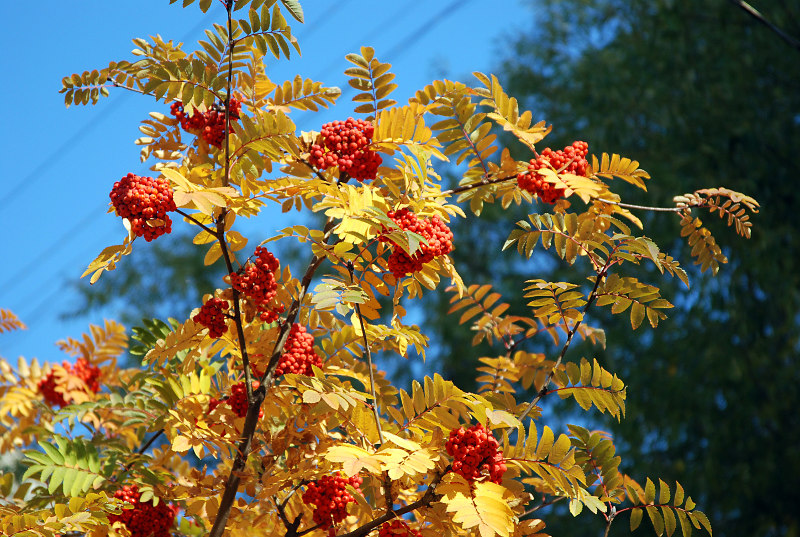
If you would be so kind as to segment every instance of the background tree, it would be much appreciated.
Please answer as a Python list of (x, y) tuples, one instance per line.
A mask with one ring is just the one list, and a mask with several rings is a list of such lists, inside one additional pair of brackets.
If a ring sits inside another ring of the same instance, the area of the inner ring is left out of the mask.
[[(608, 423), (627, 455), (636, 454), (632, 473), (646, 466), (701, 490), (715, 521), (717, 535), (796, 535), (800, 529), (800, 491), (793, 485), (800, 474), (800, 444), (798, 343), (800, 302), (800, 196), (795, 184), (800, 173), (800, 51), (733, 1), (552, 0), (532, 3), (530, 31), (513, 39), (499, 77), (535, 116), (557, 126), (547, 141), (552, 148), (570, 143), (579, 133), (594, 147), (608, 148), (649, 164), (648, 198), (667, 205), (676, 191), (691, 191), (702, 185), (725, 184), (736, 190), (754, 193), (767, 210), (757, 217), (759, 227), (746, 254), (720, 224), (712, 229), (732, 262), (715, 280), (689, 267), (693, 285), (689, 295), (665, 291), (677, 303), (666, 329), (632, 341), (630, 327), (619, 319), (603, 319), (609, 347), (597, 357), (631, 383), (627, 419)], [(426, 323), (438, 323), (441, 369), (463, 383), (474, 364), (461, 360), (470, 338), (440, 315), (450, 307), (446, 298), (430, 308)], [(471, 282), (507, 277), (506, 291), (513, 290), (518, 258), (491, 256), (483, 247), (492, 241), (473, 240), (469, 251), (456, 249), (453, 254)], [(800, 36), (800, 9), (792, 2), (762, 2), (761, 16), (788, 36)], [(673, 237), (679, 223), (673, 214), (644, 214), (649, 234), (659, 245)], [(504, 222), (491, 226), (486, 214), (480, 230), (456, 223), (455, 234), (502, 234), (509, 230)], [(569, 534), (570, 526), (549, 525), (554, 534)], [(644, 195), (631, 188), (630, 201)]]

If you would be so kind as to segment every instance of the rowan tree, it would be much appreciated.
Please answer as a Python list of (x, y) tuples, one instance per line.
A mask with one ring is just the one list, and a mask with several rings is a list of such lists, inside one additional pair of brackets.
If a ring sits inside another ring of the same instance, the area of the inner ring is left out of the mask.
[[(288, 59), (300, 50), (286, 17), (302, 23), (303, 11), (295, 0), (215, 2), (199, 0), (198, 7), (219, 12), (221, 20), (193, 52), (159, 38), (134, 40), (137, 59), (63, 78), (66, 104), (93, 104), (116, 88), (154, 99), (157, 110), (141, 123), (141, 160), (150, 163), (151, 177), (130, 173), (109, 182), (110, 206), (128, 230), (122, 244), (106, 247), (83, 274), (94, 281), (121, 262), (134, 263), (137, 240), (153, 241), (180, 225), (192, 229), (209, 265), (222, 258), (228, 273), (184, 320), (150, 320), (127, 336), (123, 325), (107, 320), (82, 338), (58, 343), (76, 362), (57, 367), (20, 358), (16, 367), (0, 360), (0, 452), (24, 449), (28, 466), (22, 484), (3, 476), (0, 531), (8, 535), (240, 535), (394, 535), (479, 534), (483, 537), (543, 535), (547, 507), (560, 501), (608, 531), (621, 514), (635, 530), (646, 512), (657, 534), (711, 529), (710, 522), (680, 486), (645, 476), (626, 476), (610, 435), (575, 425), (549, 427), (544, 398), (573, 399), (584, 410), (625, 417), (626, 384), (596, 360), (567, 355), (575, 335), (602, 346), (605, 334), (586, 317), (594, 307), (629, 316), (632, 329), (657, 326), (671, 306), (655, 285), (636, 279), (637, 267), (649, 263), (666, 277), (689, 281), (679, 263), (645, 236), (634, 210), (670, 210), (703, 270), (717, 271), (725, 257), (697, 213), (719, 214), (745, 238), (751, 234), (749, 214), (759, 211), (754, 198), (719, 187), (676, 196), (672, 208), (629, 205), (611, 188), (621, 182), (645, 190), (650, 176), (634, 161), (612, 153), (591, 154), (591, 144), (579, 139), (563, 149), (545, 147), (551, 127), (531, 119), (493, 76), (476, 73), (472, 84), (437, 79), (401, 105), (391, 98), (395, 76), (368, 46), (346, 57), (356, 116), (319, 125), (319, 131), (298, 132), (291, 113), (326, 108), (338, 100), (342, 91), (300, 76), (280, 84), (269, 79), (264, 58)], [(502, 207), (540, 203), (540, 211), (517, 223), (499, 249), (517, 249), (524, 263), (539, 249), (552, 249), (565, 264), (583, 266), (586, 277), (576, 282), (552, 282), (531, 276), (520, 284), (530, 315), (506, 315), (507, 305), (488, 283), (464, 283), (448, 254), (462, 245), (448, 224), (459, 217), (479, 224), (483, 207), (494, 203)], [(407, 322), (406, 307), (425, 293), (448, 292), (459, 323), (472, 323), (475, 344), (488, 340), (498, 354), (476, 360), (477, 392), (467, 392), (436, 374), (414, 381), (408, 391), (397, 388), (373, 362), (374, 353), (396, 360), (425, 358), (425, 329)], [(292, 224), (254, 248), (236, 228), (238, 218), (255, 218), (272, 207), (325, 215), (321, 230)], [(310, 262), (299, 269), (280, 262), (270, 250), (274, 241), (297, 241), (309, 248)], [(519, 162), (497, 143), (496, 128), (508, 131), (531, 156)], [(436, 167), (450, 161), (463, 168), (459, 186), (444, 190)], [(542, 338), (561, 343), (554, 356), (524, 351), (520, 344)], [(142, 368), (120, 369), (116, 360), (124, 350), (142, 357)], [(2, 310), (2, 331), (22, 327), (13, 313)]]

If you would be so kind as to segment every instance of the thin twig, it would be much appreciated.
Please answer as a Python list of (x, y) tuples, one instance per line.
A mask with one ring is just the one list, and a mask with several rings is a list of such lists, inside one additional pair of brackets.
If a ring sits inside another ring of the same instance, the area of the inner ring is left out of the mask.
[(783, 31), (774, 24), (769, 21), (757, 10), (748, 3), (742, 0), (730, 0), (732, 4), (739, 7), (759, 22), (763, 24), (777, 35), (793, 48), (800, 50), (800, 40), (794, 38)]
[[(234, 317), (243, 361), (248, 404), (248, 408), (240, 442), (237, 451), (219, 506), (209, 537), (220, 537), (223, 533), (241, 481), (240, 475), (245, 466), (255, 432), (261, 403), (265, 396), (265, 390), (261, 389), (256, 396), (252, 391), (249, 362), (239, 305), (239, 292), (233, 288)], [(224, 186), (228, 186), (230, 181), (229, 103), (232, 83), (232, 13), (233, 1), (225, 2), (227, 20), (229, 45), (228, 58), (229, 68), (227, 80), (227, 87), (225, 119), (225, 165)], [(224, 208), (216, 220), (217, 236), (229, 272), (234, 272), (224, 236), (226, 211)]]
[[(160, 429), (148, 440), (137, 449), (135, 453), (139, 455), (143, 454), (155, 441), (158, 438), (164, 433), (164, 429)], [(131, 461), (123, 467), (123, 472), (128, 472), (132, 467), (135, 463), (135, 461)], [(117, 475), (109, 479), (111, 481), (116, 481)]]
[(379, 517), (348, 533), (338, 536), (341, 537), (364, 537), (374, 529), (386, 522), (422, 507), (427, 507), (436, 500), (437, 496), (435, 489), (438, 484), (446, 473), (451, 469), (449, 465), (441, 474), (437, 475), (434, 479), (428, 486), (425, 492), (420, 499), (414, 502), (396, 510), (388, 511)]
[(614, 205), (625, 208), (644, 210), (655, 212), (680, 212), (686, 209), (686, 207), (657, 207), (637, 205), (625, 203), (609, 200), (598, 198), (597, 202), (598, 201), (609, 204)]
[[(372, 408), (379, 438), (380, 445), (384, 443), (384, 439), (380, 422), (380, 417), (379, 402), (376, 393), (372, 359), (370, 347), (366, 332), (365, 322), (360, 308), (360, 304), (354, 303), (355, 309), (359, 322), (364, 342), (364, 353), (367, 359), (369, 371), (371, 395), (373, 399), (373, 403)], [(348, 270), (350, 275), (351, 283), (355, 283), (352, 263), (348, 263)]]
[(441, 192), (438, 196), (448, 196), (481, 187), (504, 182), (518, 178), (514, 175), (512, 176), (508, 176), (491, 179), (484, 179), (476, 183), (472, 183)]
[(545, 507), (547, 507), (567, 498), (566, 496), (558, 496), (549, 501), (542, 500), (540, 504), (524, 512), (521, 518), (530, 515), (539, 510)]
[(583, 315), (573, 326), (569, 331), (564, 345), (562, 348), (557, 360), (545, 379), (538, 393), (518, 419), (521, 421), (527, 416), (541, 399), (547, 392), (547, 388), (554, 376), (557, 369), (562, 362), (573, 337), (577, 331), (583, 319), (596, 298), (596, 293), (601, 280), (606, 276), (606, 273), (611, 265), (608, 261), (605, 266), (599, 271), (595, 279), (594, 286), (583, 309)]
[(205, 225), (196, 219), (190, 214), (186, 213), (179, 209), (175, 211), (194, 223), (202, 229), (212, 235), (218, 238), (218, 230), (215, 230)]

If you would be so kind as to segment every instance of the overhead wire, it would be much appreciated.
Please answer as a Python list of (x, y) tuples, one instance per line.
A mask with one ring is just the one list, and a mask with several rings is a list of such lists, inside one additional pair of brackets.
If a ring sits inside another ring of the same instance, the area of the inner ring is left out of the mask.
[[(413, 31), (397, 42), (394, 46), (381, 56), (393, 60), (402, 57), (412, 49), (414, 42), (428, 34), (436, 27), (462, 9), (473, 0), (454, 0), (416, 26)], [(100, 122), (90, 122), (84, 126), (53, 153), (50, 158), (41, 164), (33, 171), (9, 195), (14, 196), (25, 190), (41, 173), (55, 163), (56, 155), (62, 155), (65, 148), (72, 146), (97, 126)], [(76, 224), (63, 234), (24, 268), (18, 272), (17, 276), (26, 274), (49, 254), (52, 248), (77, 239), (76, 232), (87, 228), (86, 224), (102, 210), (105, 205), (88, 213)], [(380, 28), (398, 20), (398, 15), (408, 8), (404, 6), (387, 17), (370, 32), (360, 39), (361, 44), (380, 32)], [(35, 318), (51, 300), (63, 290), (58, 288), (38, 303), (26, 317)], [(328, 20), (330, 14), (341, 9), (342, 1), (337, 5), (331, 5), (313, 24), (308, 27), (308, 31), (315, 29)], [(180, 40), (185, 40), (206, 25), (206, 21), (202, 20)], [(323, 79), (336, 69), (332, 68), (325, 71), (318, 79)], [(341, 94), (349, 93), (353, 89), (348, 86)], [(118, 103), (130, 95), (126, 94), (114, 102)], [(307, 123), (311, 117), (306, 116), (302, 123)], [(9, 201), (7, 196), (3, 201)]]

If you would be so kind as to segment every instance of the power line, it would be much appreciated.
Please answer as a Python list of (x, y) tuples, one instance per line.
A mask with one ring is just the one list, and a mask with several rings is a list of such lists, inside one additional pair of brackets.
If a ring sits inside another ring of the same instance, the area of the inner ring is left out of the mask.
[[(455, 0), (425, 20), (387, 52), (384, 56), (394, 60), (403, 56), (411, 50), (413, 42), (428, 34), (437, 26), (468, 4), (471, 0)], [(33, 261), (29, 263), (23, 269), (18, 272), (17, 277), (24, 276), (34, 267), (50, 254), (52, 249), (76, 239), (75, 231), (85, 226), (101, 208), (91, 212), (64, 234)], [(99, 122), (90, 122), (58, 149), (55, 153), (62, 153), (62, 148), (74, 144), (76, 140), (88, 134)], [(56, 296), (60, 293), (62, 289), (57, 289), (35, 306), (33, 314), (37, 314)], [(319, 26), (324, 21), (328, 19), (328, 15), (334, 11), (341, 9), (341, 4), (330, 7), (316, 22), (308, 27), (309, 31)], [(52, 165), (53, 157), (39, 165), (28, 177), (33, 176), (41, 170)], [(397, 19), (398, 10), (384, 20), (382, 24), (376, 26), (380, 28)], [(31, 182), (23, 180), (23, 184), (18, 185), (11, 194), (12, 196), (25, 189)], [(375, 29), (361, 39), (361, 43), (379, 31)], [(188, 33), (193, 33), (203, 26), (203, 20)], [(322, 78), (336, 68), (326, 71)], [(188, 39), (188, 35), (181, 39)], [(350, 90), (349, 85), (345, 90)]]
[(16, 285), (32, 274), (32, 269), (51, 257), (55, 251), (57, 251), (70, 241), (69, 239), (75, 240), (75, 235), (83, 229), (87, 229), (87, 225), (96, 217), (98, 212), (102, 211), (106, 206), (106, 204), (102, 204), (88, 213), (79, 221), (61, 235), (47, 247), (42, 250), (41, 254), (32, 260), (15, 274), (8, 279)]
[[(91, 120), (85, 124), (76, 132), (67, 139), (28, 174), (19, 181), (1, 201), (0, 208), (9, 204), (18, 196), (45, 176), (44, 172), (53, 166), (67, 154), (69, 150), (78, 146), (77, 142), (95, 129), (108, 119), (111, 110), (118, 107), (130, 97), (131, 93), (124, 93), (122, 96), (112, 101), (109, 106), (109, 110), (99, 118)], [(206, 19), (203, 18), (180, 39), (184, 41), (206, 26)]]

